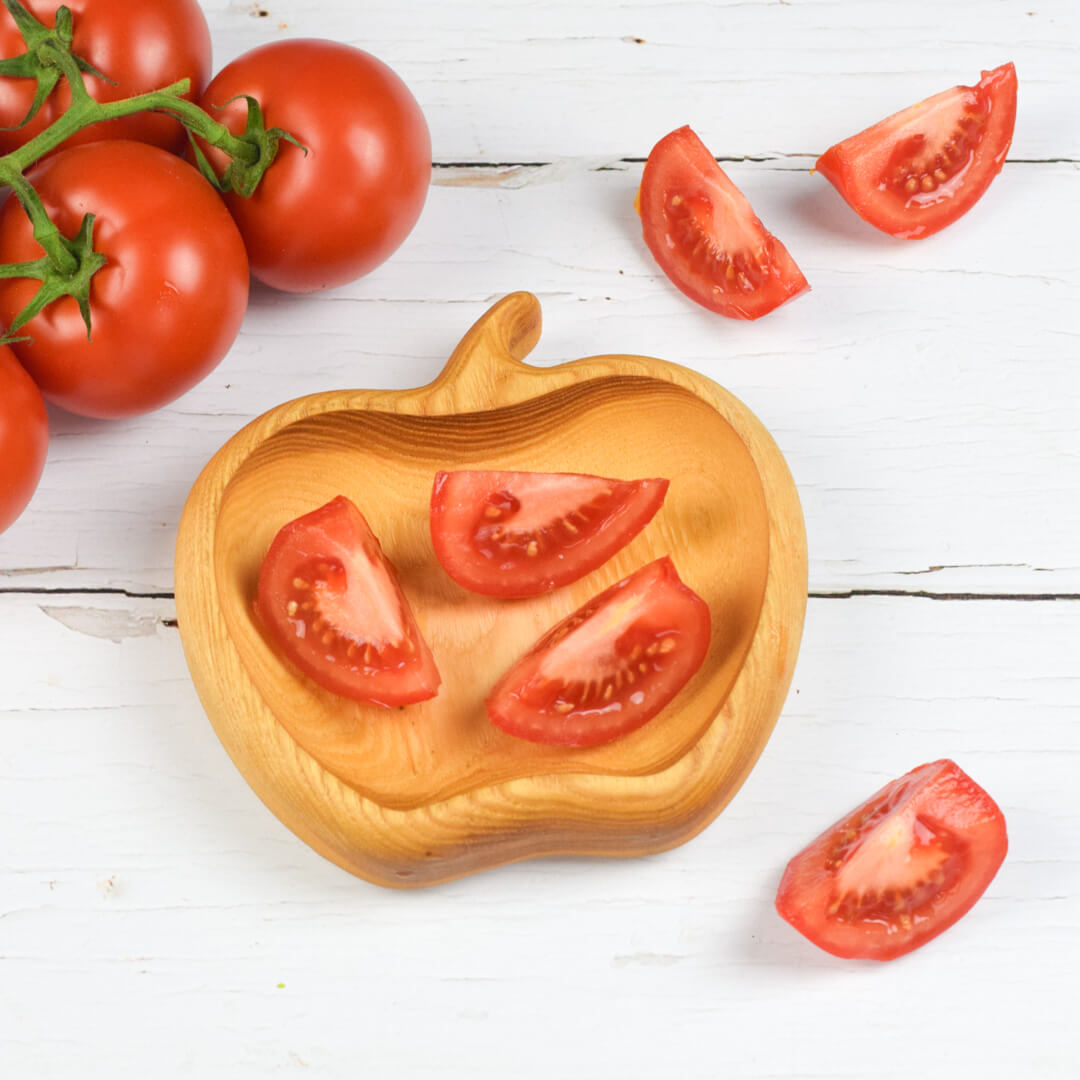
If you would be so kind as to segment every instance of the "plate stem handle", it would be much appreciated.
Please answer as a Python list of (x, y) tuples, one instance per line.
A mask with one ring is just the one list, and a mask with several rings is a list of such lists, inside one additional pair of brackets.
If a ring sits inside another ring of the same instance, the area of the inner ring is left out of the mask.
[(520, 291), (505, 296), (485, 312), (465, 335), (449, 359), (443, 371), (431, 386), (432, 396), (444, 404), (449, 397), (456, 411), (476, 410), (494, 406), (515, 396), (512, 386), (534, 370), (523, 363), (540, 339), (542, 324), (541, 307), (537, 298), (530, 292)]

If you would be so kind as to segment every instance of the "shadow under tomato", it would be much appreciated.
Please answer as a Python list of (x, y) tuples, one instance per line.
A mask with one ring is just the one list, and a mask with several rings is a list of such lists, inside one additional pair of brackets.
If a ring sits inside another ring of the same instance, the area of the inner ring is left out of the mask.
[(821, 177), (812, 176), (809, 183), (799, 185), (790, 199), (787, 208), (791, 217), (803, 223), (805, 228), (815, 233), (836, 237), (867, 250), (880, 250), (884, 247), (891, 247), (898, 243), (896, 239), (888, 236), (862, 220), (831, 185)]

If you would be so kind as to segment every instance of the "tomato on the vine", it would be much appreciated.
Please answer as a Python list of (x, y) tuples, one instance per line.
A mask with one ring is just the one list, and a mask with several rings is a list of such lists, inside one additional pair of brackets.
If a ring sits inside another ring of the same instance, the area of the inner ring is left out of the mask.
[[(61, 0), (73, 16), (72, 52), (111, 79), (111, 83), (86, 72), (82, 80), (92, 98), (109, 103), (164, 87), (186, 78), (191, 79), (190, 99), (195, 100), (205, 86), (211, 70), (212, 49), (209, 28), (197, 0)], [(70, 88), (62, 78), (33, 119), (18, 129), (34, 99), (36, 84), (32, 79), (0, 77), (0, 129), (0, 154), (6, 154), (29, 141), (62, 115), (71, 103)], [(96, 124), (77, 132), (65, 142), (65, 147), (105, 139), (130, 139), (151, 143), (178, 152), (188, 141), (181, 123), (165, 114), (149, 111)], [(26, 45), (11, 15), (0, 6), (0, 59), (14, 58), (26, 52)], [(53, 27), (60, 0), (22, 0), (26, 8), (46, 26)]]
[(1003, 166), (1012, 140), (1016, 111), (1017, 79), (1014, 65), (1009, 63), (985, 73), (975, 86), (955, 86), (893, 115), (829, 148), (815, 166), (864, 220), (891, 235), (904, 238), (926, 237), (949, 225), (974, 206)]
[(0, 346), (0, 534), (16, 520), (29, 502), (38, 484), (46, 458), (48, 438), (48, 420), (45, 404), (38, 388), (7, 347)]
[[(167, 404), (205, 377), (219, 362), (234, 342), (246, 309), (249, 284), (248, 266), (242, 239), (216, 192), (192, 166), (159, 148), (135, 141), (97, 142), (62, 150), (34, 167), (27, 176), (62, 235), (74, 238), (85, 213), (95, 213), (94, 248), (108, 260), (90, 282), (91, 341), (75, 300), (67, 296), (50, 304), (19, 331), (30, 339), (13, 343), (11, 347), (49, 400), (75, 413), (105, 419), (141, 414)], [(13, 197), (0, 210), (0, 263), (28, 262), (43, 256), (26, 213)], [(35, 295), (39, 282), (28, 277), (0, 280), (0, 324), (7, 326)]]
[[(200, 99), (200, 105), (237, 135), (244, 131), (248, 107), (241, 95), (251, 95), (260, 102), (267, 127), (280, 127), (295, 137), (307, 151), (282, 140), (277, 157), (250, 199), (231, 193), (225, 198), (247, 245), (253, 275), (269, 286), (291, 292), (309, 292), (343, 285), (375, 269), (398, 248), (415, 225), (425, 201), (431, 173), (431, 140), (422, 111), (407, 87), (388, 66), (364, 51), (331, 41), (298, 39), (267, 44), (242, 55), (217, 74)], [(221, 153), (205, 147), (208, 159), (220, 173), (228, 161)]]

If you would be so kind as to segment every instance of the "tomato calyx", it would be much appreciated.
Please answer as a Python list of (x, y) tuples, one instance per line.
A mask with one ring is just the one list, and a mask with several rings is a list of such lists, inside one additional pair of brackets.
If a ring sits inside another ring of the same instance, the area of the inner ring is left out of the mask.
[(37, 279), (42, 283), (33, 298), (12, 321), (6, 332), (0, 339), (0, 346), (30, 339), (16, 333), (51, 303), (65, 296), (75, 299), (87, 330), (87, 338), (91, 340), (91, 316), (89, 294), (93, 276), (107, 264), (107, 258), (93, 247), (94, 214), (86, 214), (75, 237), (71, 240), (63, 236), (49, 218), (32, 188), (20, 176), (25, 192), (16, 183), (14, 192), (22, 201), (26, 193), (33, 195), (30, 206), (24, 201), (35, 227), (35, 238), (44, 246), (43, 237), (38, 235), (38, 227), (42, 217), (49, 232), (50, 245), (67, 256), (73, 268), (70, 272), (56, 264), (58, 260), (50, 253), (30, 262), (0, 265), (0, 278), (20, 277)]
[[(29, 124), (40, 110), (62, 77), (69, 76), (73, 65), (76, 73), (86, 73), (114, 85), (113, 81), (83, 58), (71, 51), (74, 33), (73, 17), (69, 8), (62, 6), (57, 10), (54, 28), (48, 27), (39, 20), (18, 0), (2, 0), (27, 46), (25, 54), (0, 61), (0, 76), (32, 79), (37, 82), (35, 94), (27, 113), (19, 124), (4, 130), (17, 130)], [(70, 58), (67, 64), (60, 59), (65, 56)], [(74, 80), (81, 86), (81, 77)], [(77, 92), (72, 82), (73, 95)]]
[[(279, 127), (267, 128), (261, 105), (255, 97), (244, 93), (229, 99), (220, 109), (237, 100), (245, 100), (248, 108), (244, 135), (233, 137), (226, 130), (197, 133), (209, 144), (230, 153), (226, 143), (230, 140), (237, 140), (251, 151), (245, 155), (231, 154), (231, 160), (220, 178), (197, 142), (195, 126), (185, 120), (196, 166), (207, 181), (222, 193), (234, 192), (244, 198), (251, 198), (266, 172), (276, 159), (281, 140), (286, 141), (301, 149), (306, 157), (310, 151), (294, 135)], [(228, 140), (222, 135), (229, 135)]]

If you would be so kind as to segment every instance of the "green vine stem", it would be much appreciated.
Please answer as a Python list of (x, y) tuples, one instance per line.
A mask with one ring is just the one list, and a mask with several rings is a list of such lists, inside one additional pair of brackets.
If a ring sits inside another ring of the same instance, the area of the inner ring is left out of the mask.
[(65, 245), (58, 228), (51, 219), (38, 194), (21, 173), (14, 172), (5, 178), (22, 205), (32, 224), (34, 238), (45, 252), (53, 267), (64, 276), (70, 276), (78, 269), (75, 258)]
[[(92, 250), (93, 216), (88, 214), (77, 237), (65, 238), (53, 222), (36, 191), (24, 175), (29, 168), (83, 128), (150, 110), (171, 114), (186, 127), (193, 144), (196, 163), (203, 175), (221, 191), (232, 191), (249, 198), (276, 157), (282, 138), (299, 145), (289, 133), (277, 128), (267, 129), (257, 101), (247, 97), (248, 115), (244, 134), (236, 135), (184, 96), (190, 91), (190, 80), (184, 79), (161, 89), (113, 102), (97, 102), (87, 90), (82, 74), (110, 81), (86, 61), (72, 53), (73, 25), (70, 9), (59, 7), (53, 29), (41, 23), (17, 0), (0, 0), (16, 23), (27, 45), (26, 54), (0, 62), (0, 76), (38, 80), (34, 101), (20, 127), (33, 118), (61, 77), (67, 80), (71, 90), (71, 105), (58, 119), (27, 142), (0, 159), (0, 186), (10, 187), (31, 220), (34, 238), (46, 254), (43, 259), (0, 267), (0, 278), (27, 277), (43, 282), (31, 303), (16, 317), (0, 344), (17, 340), (11, 335), (53, 300), (68, 294), (77, 300), (90, 333), (89, 280), (105, 263), (105, 257)], [(231, 159), (222, 177), (216, 175), (195, 139), (223, 152)]]

